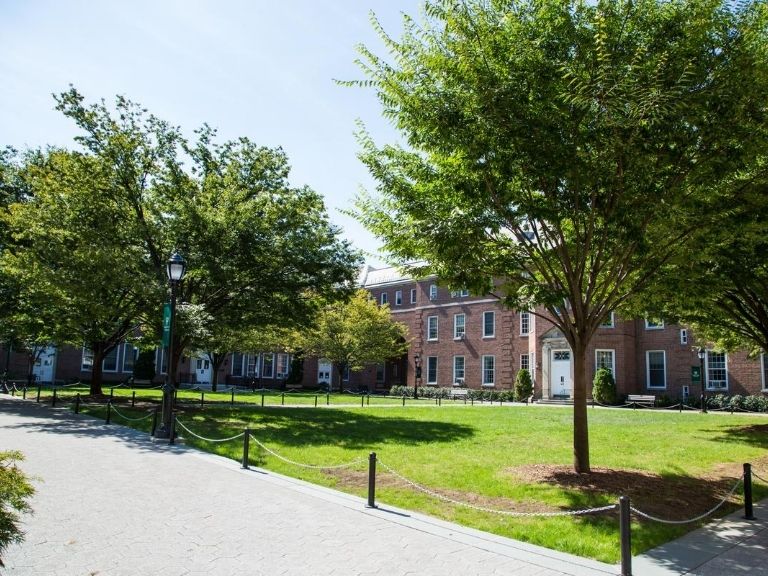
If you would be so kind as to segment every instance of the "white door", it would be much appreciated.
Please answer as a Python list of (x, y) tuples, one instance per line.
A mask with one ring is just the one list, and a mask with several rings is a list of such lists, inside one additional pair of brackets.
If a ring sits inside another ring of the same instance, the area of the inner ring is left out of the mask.
[(211, 367), (210, 360), (206, 358), (197, 358), (196, 363), (195, 375), (196, 377), (196, 383), (201, 384), (211, 384)]
[(33, 373), (37, 382), (52, 383), (54, 380), (54, 370), (56, 347), (50, 346), (42, 350), (38, 356), (34, 366), (33, 367)]
[(320, 359), (318, 366), (318, 372), (317, 383), (320, 384), (329, 385), (331, 382), (332, 367), (332, 363), (331, 363), (324, 359)]
[(572, 390), (571, 367), (571, 354), (570, 350), (552, 350), (551, 355), (551, 360), (550, 383), (553, 396), (565, 396), (570, 397)]

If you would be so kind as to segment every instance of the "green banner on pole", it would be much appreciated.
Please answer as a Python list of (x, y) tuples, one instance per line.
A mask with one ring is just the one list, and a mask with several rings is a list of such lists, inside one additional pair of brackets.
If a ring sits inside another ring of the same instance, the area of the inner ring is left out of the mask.
[(169, 303), (165, 303), (163, 307), (163, 328), (162, 343), (164, 347), (168, 347), (170, 342), (171, 307)]
[(701, 367), (699, 366), (691, 366), (691, 380), (693, 384), (700, 384), (701, 382)]

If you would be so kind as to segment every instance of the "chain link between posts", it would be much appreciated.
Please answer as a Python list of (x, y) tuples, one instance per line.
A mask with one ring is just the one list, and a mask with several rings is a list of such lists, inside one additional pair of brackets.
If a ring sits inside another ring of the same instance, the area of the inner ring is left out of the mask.
[(144, 420), (152, 417), (153, 413), (152, 411), (144, 416), (136, 418), (129, 417), (124, 414), (118, 410), (114, 404), (112, 404), (111, 409), (115, 414), (127, 421), (136, 422)]
[(768, 480), (766, 480), (759, 475), (758, 474), (757, 475), (753, 469), (751, 473), (752, 475), (752, 476), (758, 479), (767, 484), (768, 484)]
[(219, 443), (226, 442), (238, 439), (245, 435), (244, 431), (238, 434), (231, 437), (220, 439), (213, 439), (204, 437), (199, 435), (195, 433), (191, 430), (180, 420), (176, 417), (176, 424), (178, 425), (188, 433), (194, 437), (204, 441), (215, 443)]
[(358, 458), (350, 462), (342, 464), (326, 466), (327, 465), (311, 465), (298, 462), (289, 459), (268, 448), (250, 433), (250, 438), (258, 445), (268, 453), (273, 456), (287, 463), (304, 468), (313, 469), (322, 469), (326, 470), (335, 469), (348, 468), (362, 463), (367, 460), (364, 458)]
[(743, 474), (736, 482), (728, 494), (714, 507), (708, 511), (700, 515), (690, 519), (684, 520), (668, 520), (655, 517), (640, 510), (634, 507), (630, 507), (631, 510), (640, 516), (649, 520), (665, 524), (676, 525), (686, 524), (696, 522), (709, 516), (715, 512), (725, 504), (741, 484), (744, 478)]
[(393, 475), (414, 488), (428, 495), (440, 500), (456, 505), (462, 506), (483, 512), (516, 517), (554, 517), (575, 516), (610, 511), (618, 508), (618, 504), (613, 504), (600, 507), (569, 511), (547, 512), (519, 512), (504, 510), (493, 509), (461, 501), (455, 500), (444, 495), (433, 491), (405, 477), (377, 458), (377, 463)]

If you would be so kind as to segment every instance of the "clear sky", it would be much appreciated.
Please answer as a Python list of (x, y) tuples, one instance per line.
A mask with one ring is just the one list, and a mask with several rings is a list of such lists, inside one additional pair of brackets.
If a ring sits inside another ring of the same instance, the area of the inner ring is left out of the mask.
[(384, 53), (368, 18), (371, 10), (391, 35), (399, 38), (403, 12), (418, 17), (420, 0), (0, 0), (0, 146), (11, 145), (21, 149), (48, 145), (73, 146), (74, 125), (54, 109), (51, 94), (65, 91), (71, 83), (91, 102), (103, 98), (110, 102), (121, 93), (189, 134), (204, 122), (218, 129), (221, 140), (245, 136), (262, 145), (284, 147), (292, 166), (291, 185), (308, 185), (324, 195), (331, 219), (358, 248), (374, 254), (367, 256), (368, 263), (380, 264), (379, 242), (358, 223), (337, 211), (348, 206), (361, 186), (372, 191), (374, 183), (356, 156), (359, 147), (354, 137), (355, 119), (361, 119), (378, 142), (394, 142), (398, 134), (380, 115), (380, 107), (371, 89), (337, 87), (332, 80), (362, 78), (354, 62), (359, 42)]

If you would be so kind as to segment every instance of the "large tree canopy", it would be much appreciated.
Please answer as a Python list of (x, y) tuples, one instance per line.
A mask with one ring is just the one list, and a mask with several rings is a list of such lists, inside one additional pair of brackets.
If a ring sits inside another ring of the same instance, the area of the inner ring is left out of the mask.
[(392, 56), (389, 61), (362, 47), (360, 63), (368, 79), (353, 84), (374, 87), (386, 114), (403, 134), (407, 146), (378, 146), (363, 132), (361, 156), (378, 182), (379, 197), (363, 196), (357, 204), (361, 220), (384, 240), (386, 249), (403, 265), (418, 259), (428, 263), (419, 271), (435, 273), (450, 283), (486, 292), (499, 278), (507, 306), (546, 311), (571, 345), (574, 361), (574, 468), (579, 472), (590, 471), (586, 401), (588, 377), (587, 348), (599, 324), (647, 286), (660, 267), (685, 248), (692, 231), (717, 219), (709, 208), (719, 205), (735, 172), (750, 167), (766, 149), (768, 86), (768, 7), (762, 2), (622, 0), (592, 2), (552, 0), (438, 0), (426, 3), (423, 25), (407, 17), (402, 38), (397, 41), (379, 30)]

